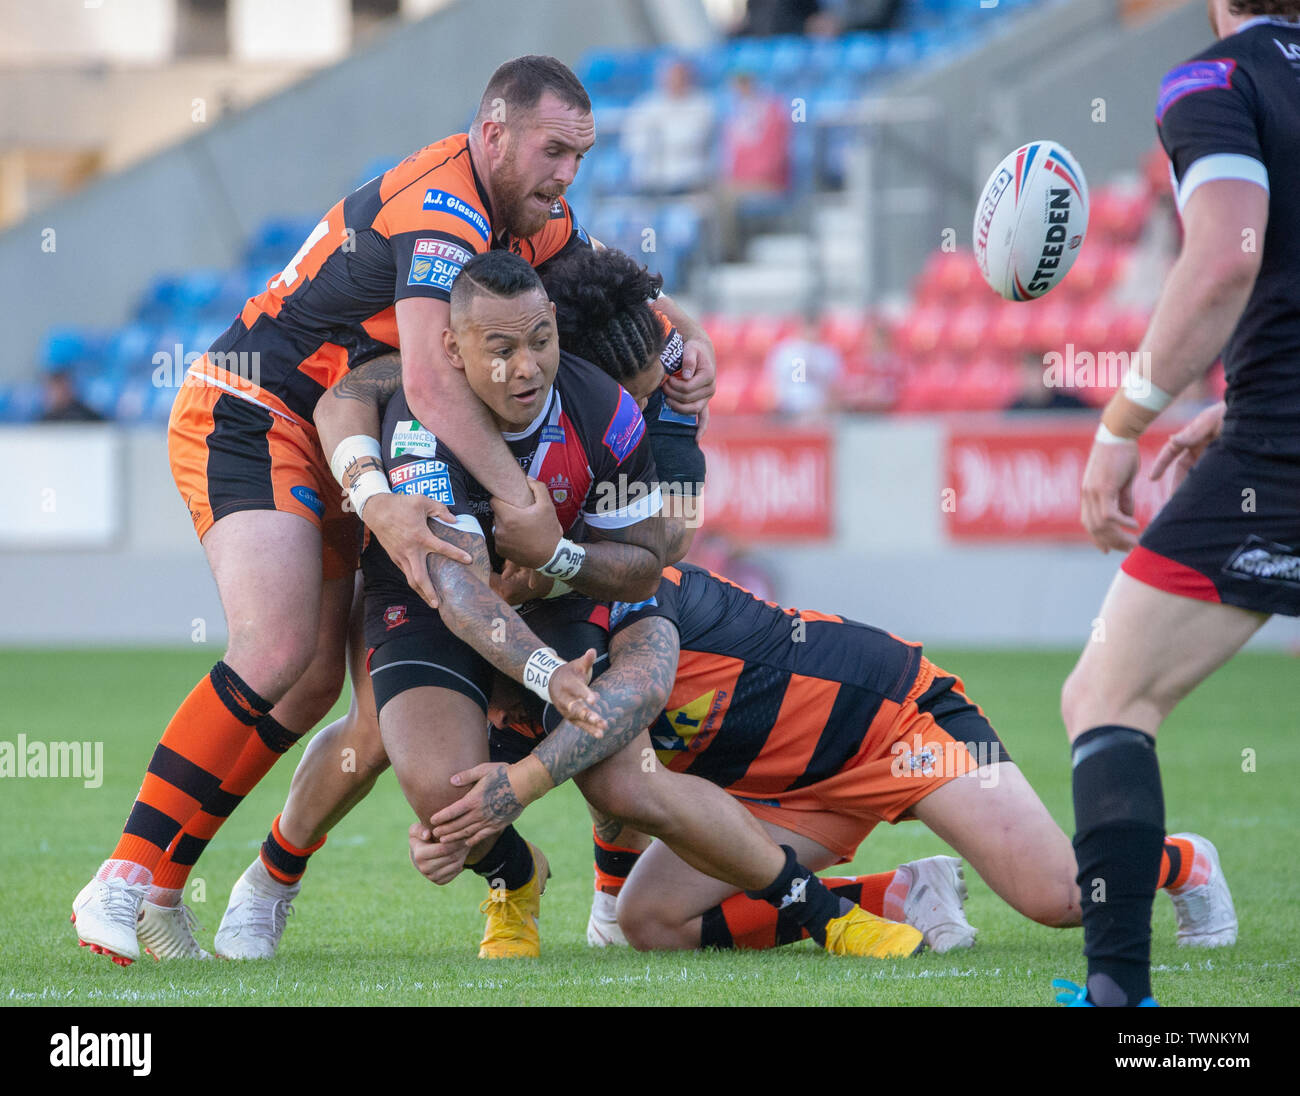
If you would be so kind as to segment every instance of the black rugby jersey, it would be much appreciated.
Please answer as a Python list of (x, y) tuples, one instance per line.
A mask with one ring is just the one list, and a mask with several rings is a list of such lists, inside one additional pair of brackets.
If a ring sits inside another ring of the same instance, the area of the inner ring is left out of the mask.
[(1162, 81), (1156, 113), (1159, 136), (1170, 157), (1180, 211), (1197, 185), (1216, 179), (1244, 179), (1257, 182), (1269, 192), (1268, 226), (1261, 247), (1261, 264), (1255, 287), (1222, 355), (1227, 382), (1225, 434), (1238, 436), (1262, 452), (1300, 457), (1300, 182), (1300, 25), (1264, 17), (1248, 21), (1238, 30), (1169, 72)]

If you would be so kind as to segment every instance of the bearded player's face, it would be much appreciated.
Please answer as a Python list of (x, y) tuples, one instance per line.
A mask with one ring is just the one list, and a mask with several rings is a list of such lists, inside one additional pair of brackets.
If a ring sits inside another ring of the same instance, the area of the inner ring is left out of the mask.
[(501, 162), (494, 175), (494, 197), (503, 226), (515, 237), (531, 237), (545, 226), (554, 203), (573, 181), (581, 161), (594, 142), (594, 121), (591, 113), (566, 105), (552, 93), (544, 94), (533, 108), (505, 121), (506, 134)]

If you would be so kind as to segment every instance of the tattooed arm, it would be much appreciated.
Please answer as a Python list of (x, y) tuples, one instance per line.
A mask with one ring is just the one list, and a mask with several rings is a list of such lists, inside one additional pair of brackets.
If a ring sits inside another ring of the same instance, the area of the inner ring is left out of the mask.
[[(401, 357), (394, 352), (373, 359), (351, 370), (322, 395), (316, 406), (313, 416), (323, 452), (329, 456), (344, 438), (355, 435), (367, 435), (379, 440), (381, 435), (381, 408), (401, 387)], [(370, 465), (382, 472), (382, 462)]]
[(578, 574), (568, 582), (573, 588), (597, 600), (635, 602), (651, 598), (658, 588), (666, 558), (667, 523), (660, 514), (619, 529), (599, 529), (588, 526), (584, 543), (586, 555)]
[[(597, 528), (587, 523), (584, 540), (585, 558), (577, 575), (567, 581), (572, 587), (596, 600), (636, 602), (652, 597), (658, 587), (665, 560), (665, 524), (659, 513), (622, 528)], [(535, 500), (531, 507), (520, 509), (493, 498), (492, 503), (495, 519), (494, 540), (496, 551), (520, 567), (536, 569), (546, 564), (551, 555), (538, 556), (520, 534), (520, 530), (533, 528), (538, 510), (551, 512), (556, 544), (562, 533), (548, 490), (537, 481), (529, 479)]]
[[(471, 558), (457, 547), (434, 535), (433, 517), (451, 520), (452, 516), (443, 503), (421, 496), (382, 493), (373, 495), (364, 503), (364, 520), (406, 578), (409, 585), (431, 606), (438, 609), (438, 599), (424, 563), (427, 554), (444, 555), (467, 565)], [(329, 457), (343, 439), (356, 435), (372, 436), (378, 443), (381, 439), (381, 410), (401, 387), (401, 356), (395, 352), (374, 359), (350, 371), (321, 396), (313, 415), (323, 452)], [(340, 482), (346, 493), (366, 472), (377, 471), (388, 480), (381, 459), (365, 455), (347, 466)], [(345, 508), (351, 509), (350, 500), (345, 500)]]
[(440, 841), (468, 841), (471, 845), (502, 830), (530, 804), (551, 789), (621, 750), (657, 718), (665, 706), (675, 677), (679, 642), (676, 627), (665, 618), (655, 616), (636, 621), (610, 639), (610, 667), (591, 686), (598, 696), (593, 708), (610, 726), (601, 739), (594, 739), (566, 719), (527, 756), (514, 764), (489, 763), (455, 775), (452, 783), (469, 789), (464, 797), (431, 818), (434, 834)]
[[(490, 563), (484, 537), (461, 528), (445, 526), (439, 530), (448, 542), (472, 557), (468, 565), (431, 553), (426, 560), (429, 578), (439, 599), (441, 619), (456, 636), (472, 647), (489, 662), (516, 681), (523, 682), (529, 655), (546, 646), (489, 584)], [(592, 649), (581, 657), (556, 669), (549, 682), (550, 701), (568, 718), (575, 719), (583, 734), (600, 736), (606, 731), (606, 720), (592, 709), (598, 697), (587, 688), (596, 653)]]

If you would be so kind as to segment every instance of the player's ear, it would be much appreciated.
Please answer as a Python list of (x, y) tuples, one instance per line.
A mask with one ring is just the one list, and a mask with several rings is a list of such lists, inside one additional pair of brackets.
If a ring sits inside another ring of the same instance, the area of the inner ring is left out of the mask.
[(443, 349), (446, 356), (453, 366), (463, 372), (465, 368), (465, 364), (461, 355), (459, 342), (453, 329), (449, 327), (444, 329), (442, 335)]

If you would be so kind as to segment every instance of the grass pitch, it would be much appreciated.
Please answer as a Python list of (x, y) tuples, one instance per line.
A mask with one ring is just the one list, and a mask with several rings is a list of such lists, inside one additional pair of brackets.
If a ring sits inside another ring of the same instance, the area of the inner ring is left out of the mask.
[[(340, 826), (313, 861), (277, 958), (269, 963), (156, 963), (147, 958), (124, 970), (78, 947), (68, 918), (71, 900), (113, 846), (156, 741), (177, 704), (219, 653), (198, 651), (0, 651), (0, 741), (103, 741), (103, 786), (88, 789), (74, 779), (5, 778), (0, 784), (0, 1001), (5, 1004), (298, 1005), (1021, 1005), (1048, 1004), (1051, 977), (1082, 975), (1081, 932), (1045, 929), (1014, 914), (968, 869), (968, 917), (981, 932), (975, 949), (893, 963), (828, 958), (807, 942), (771, 953), (649, 954), (587, 948), (585, 927), (592, 886), (590, 828), (578, 794), (567, 785), (528, 810), (519, 828), (546, 849), (554, 874), (543, 902), (541, 961), (487, 964), (476, 958), (483, 884), (468, 873), (446, 888), (434, 888), (411, 869), (404, 835), (411, 816), (390, 773)], [(1296, 660), (1283, 654), (1241, 655), (1190, 698), (1160, 734), (1169, 830), (1196, 830), (1216, 841), (1241, 920), (1240, 941), (1235, 948), (1205, 952), (1177, 948), (1169, 900), (1157, 895), (1154, 938), (1155, 988), (1163, 1005), (1294, 1005), (1300, 1002), (1300, 874), (1292, 857), (1300, 763), (1300, 700), (1291, 690)], [(1058, 692), (1075, 654), (937, 651), (931, 657), (963, 678), (1058, 821), (1072, 832), (1067, 749), (1058, 714)], [(283, 801), (300, 750), (294, 749), (241, 806), (203, 856), (187, 895), (209, 947), (233, 883), (251, 859)], [(918, 823), (879, 828), (861, 848), (853, 872), (880, 871), (905, 860), (950, 851)]]

